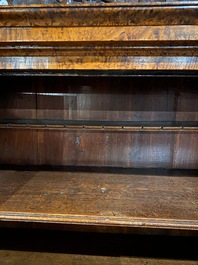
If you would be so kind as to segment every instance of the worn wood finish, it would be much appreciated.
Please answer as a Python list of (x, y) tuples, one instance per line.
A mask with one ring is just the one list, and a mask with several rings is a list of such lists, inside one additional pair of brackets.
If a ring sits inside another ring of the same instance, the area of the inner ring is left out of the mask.
[(0, 7), (1, 28), (0, 29), (0, 70), (16, 70), (27, 71), (37, 70), (41, 71), (54, 70), (144, 70), (198, 70), (197, 47), (198, 36), (197, 13), (198, 2), (189, 3), (183, 3), (178, 1), (177, 3), (171, 3), (159, 6), (159, 5), (148, 4), (143, 7), (142, 4), (98, 5), (73, 6), (57, 5), (38, 5), (34, 7), (26, 5), (22, 7), (18, 6), (14, 6)]
[(104, 226), (140, 228), (170, 229), (177, 230), (198, 230), (198, 189), (198, 177), (185, 176), (176, 177), (162, 176), (148, 176), (111, 174), (89, 173), (50, 172), (12, 171), (0, 171), (0, 203), (1, 207), (0, 214), (0, 220), (4, 222), (14, 221), (31, 222), (57, 223), (71, 225)]

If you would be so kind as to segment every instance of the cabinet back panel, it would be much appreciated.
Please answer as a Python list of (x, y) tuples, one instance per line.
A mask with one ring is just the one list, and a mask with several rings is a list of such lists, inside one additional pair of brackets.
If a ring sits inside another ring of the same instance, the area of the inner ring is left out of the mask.
[(9, 129), (5, 128), (1, 129), (0, 146), (1, 153), (0, 156), (0, 164), (30, 165), (83, 166), (105, 166), (143, 168), (178, 168), (197, 169), (198, 165), (198, 132), (125, 132), (111, 130), (107, 131), (87, 130), (68, 130), (34, 129)]
[[(118, 124), (122, 122), (131, 122), (132, 127), (134, 122), (149, 122), (153, 123), (158, 122), (164, 123), (169, 122), (192, 122), (195, 127), (198, 117), (198, 107), (197, 78), (193, 77), (85, 77), (69, 77), (63, 76), (55, 77), (40, 77), (36, 76), (16, 77), (0, 77), (2, 88), (2, 94), (0, 100), (0, 117), (2, 126), (0, 128), (0, 164), (31, 165), (84, 166), (103, 166), (145, 168), (177, 168), (198, 169), (198, 130), (142, 131), (132, 131), (100, 128), (89, 130), (85, 128), (77, 129), (65, 128), (59, 129), (52, 128), (26, 127), (26, 123), (33, 120), (42, 123), (53, 121), (53, 125), (60, 121), (79, 121), (93, 121), (97, 126), (97, 122), (114, 122)], [(20, 128), (16, 126), (8, 126), (16, 121), (21, 124)]]
[(0, 81), (2, 85), (2, 89), (0, 101), (0, 119), (43, 119), (78, 120), (131, 121), (198, 121), (198, 101), (197, 84), (198, 78), (166, 77), (89, 77), (0, 77)]

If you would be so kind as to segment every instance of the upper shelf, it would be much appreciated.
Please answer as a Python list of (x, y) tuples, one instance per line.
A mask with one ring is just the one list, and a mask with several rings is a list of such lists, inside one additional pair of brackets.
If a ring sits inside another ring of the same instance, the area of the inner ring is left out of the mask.
[(198, 70), (198, 1), (168, 1), (164, 2), (158, 1), (141, 1), (140, 3), (136, 1), (109, 3), (78, 3), (72, 2), (67, 5), (67, 1), (31, 1), (27, 5), (27, 1), (1, 1), (0, 10), (0, 70), (44, 71), (59, 70), (138, 70)]

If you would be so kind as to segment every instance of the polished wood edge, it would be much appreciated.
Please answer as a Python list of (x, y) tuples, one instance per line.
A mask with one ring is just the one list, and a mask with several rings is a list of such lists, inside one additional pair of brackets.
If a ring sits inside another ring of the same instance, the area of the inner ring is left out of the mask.
[(177, 1), (172, 3), (147, 3), (145, 2), (141, 3), (105, 4), (95, 4), (91, 5), (87, 4), (67, 5), (22, 5), (0, 6), (0, 26), (10, 27), (15, 26), (29, 26), (27, 27), (38, 26), (46, 27), (53, 26), (97, 26), (117, 26), (122, 25), (126, 26), (139, 25), (198, 25), (198, 1), (186, 2)]
[(186, 220), (164, 219), (159, 219), (157, 218), (153, 219), (149, 218), (121, 217), (111, 216), (113, 217), (107, 216), (76, 215), (58, 214), (31, 213), (19, 212), (8, 212), (0, 211), (0, 221), (7, 222), (15, 221), (20, 222), (30, 222), (55, 224), (76, 225), (104, 226), (105, 227), (111, 226), (133, 228), (151, 228), (160, 229), (187, 230), (185, 229), (197, 231), (198, 229), (198, 220)]

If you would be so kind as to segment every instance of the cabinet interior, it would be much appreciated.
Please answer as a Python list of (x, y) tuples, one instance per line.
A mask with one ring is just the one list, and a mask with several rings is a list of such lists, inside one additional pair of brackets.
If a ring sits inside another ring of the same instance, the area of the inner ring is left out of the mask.
[(145, 168), (188, 169), (197, 169), (198, 159), (197, 153), (198, 147), (197, 128), (198, 108), (197, 77), (166, 77), (162, 76), (154, 77), (115, 77), (91, 76), (87, 77), (79, 76), (32, 76), (18, 77), (0, 77), (4, 87), (1, 99), (0, 116), (1, 136), (0, 140), (1, 154), (1, 164), (7, 165), (58, 166), (62, 167), (71, 166), (96, 167)]
[(0, 114), (0, 226), (32, 225), (51, 226), (78, 231), (100, 231), (165, 234), (198, 234), (198, 106), (197, 73), (198, 65), (197, 32), (198, 18), (197, 13), (198, 1), (123, 1), (107, 2), (96, 1), (44, 0), (24, 1), (0, 1), (0, 81), (1, 85)]
[(0, 198), (2, 202), (1, 213), (1, 218), (15, 222), (25, 222), (46, 223), (65, 225), (69, 229), (95, 230), (105, 229), (109, 231), (139, 231), (145, 230), (162, 232), (170, 230), (182, 232), (189, 230), (195, 231), (197, 227), (197, 198), (198, 132), (197, 125), (198, 109), (197, 76), (53, 76), (32, 76), (1, 76), (0, 80), (4, 87), (1, 98), (0, 111), (0, 161), (1, 165), (0, 178), (2, 190)]

